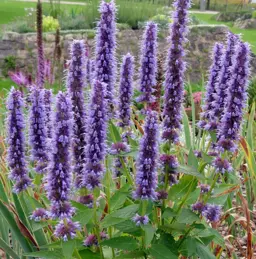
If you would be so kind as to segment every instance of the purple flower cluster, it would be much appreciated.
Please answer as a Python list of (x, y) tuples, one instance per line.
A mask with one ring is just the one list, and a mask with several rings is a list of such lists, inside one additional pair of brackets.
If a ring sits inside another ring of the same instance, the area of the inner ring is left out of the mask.
[(90, 106), (90, 112), (88, 118), (87, 124), (89, 125), (87, 135), (87, 145), (85, 150), (86, 158), (86, 162), (82, 177), (81, 187), (85, 187), (91, 190), (95, 188), (100, 186), (100, 182), (104, 172), (103, 163), (106, 151), (106, 140), (107, 132), (106, 134), (107, 121), (106, 110), (107, 112), (106, 101), (106, 84), (99, 81), (94, 81), (93, 89)]
[(143, 39), (141, 51), (140, 71), (139, 90), (140, 90), (142, 94), (137, 100), (137, 101), (142, 102), (151, 103), (154, 101), (154, 97), (152, 95), (154, 88), (153, 88), (156, 84), (157, 61), (157, 26), (158, 25), (153, 22), (148, 22), (143, 36)]
[(80, 226), (78, 222), (73, 222), (69, 219), (64, 219), (59, 222), (55, 229), (54, 234), (57, 237), (63, 239), (63, 241), (68, 241), (69, 238), (72, 239), (76, 237), (76, 233), (79, 229), (80, 231)]
[(185, 70), (185, 63), (183, 57), (185, 54), (183, 46), (185, 38), (187, 32), (188, 16), (188, 9), (190, 6), (190, 0), (175, 0), (174, 5), (175, 10), (173, 13), (173, 22), (171, 26), (171, 32), (170, 41), (171, 45), (169, 49), (167, 59), (165, 80), (164, 84), (165, 88), (164, 101), (164, 107), (163, 116), (164, 120), (163, 125), (163, 133), (162, 138), (166, 140), (170, 140), (171, 142), (176, 143), (179, 141), (178, 134), (177, 130), (179, 130), (181, 126), (181, 106), (183, 101), (184, 85), (183, 78)]
[(93, 84), (94, 75), (95, 67), (95, 63), (93, 59), (91, 59), (87, 58), (86, 67), (86, 80), (88, 85), (92, 86)]
[(201, 194), (203, 194), (208, 193), (210, 190), (210, 186), (206, 184), (200, 184), (200, 187), (199, 185), (201, 192), (200, 190)]
[[(87, 236), (84, 242), (84, 246), (89, 247), (94, 246), (98, 246), (98, 240), (96, 235), (92, 234), (91, 234)], [(108, 237), (105, 232), (101, 232), (100, 235), (100, 237), (101, 241), (106, 240)]]
[(154, 111), (147, 111), (146, 121), (144, 128), (144, 135), (140, 142), (139, 155), (138, 154), (137, 164), (136, 185), (135, 198), (138, 199), (155, 200), (157, 197), (156, 191), (157, 181), (157, 171), (158, 149), (158, 136), (159, 132), (158, 121), (158, 113)]
[(149, 223), (149, 219), (147, 215), (141, 216), (138, 214), (136, 214), (132, 219), (136, 224), (138, 226), (143, 225), (147, 225)]
[(134, 68), (134, 60), (133, 56), (128, 53), (128, 54), (123, 57), (123, 58), (120, 75), (119, 96), (119, 102), (118, 111), (119, 109), (118, 117), (120, 121), (119, 124), (120, 127), (125, 127), (130, 125), (131, 115), (131, 104), (133, 93), (133, 85), (132, 87)]
[(46, 119), (45, 104), (45, 91), (46, 90), (34, 87), (31, 92), (30, 98), (31, 102), (31, 105), (29, 119), (30, 123), (29, 124), (29, 142), (31, 149), (32, 160), (36, 165), (36, 172), (42, 174), (46, 173), (49, 161), (47, 139), (47, 130)]
[(8, 74), (10, 78), (13, 82), (19, 86), (28, 87), (30, 86), (32, 82), (31, 81), (29, 77), (21, 72), (22, 71), (17, 71), (15, 72), (9, 72)]
[(47, 211), (43, 208), (38, 208), (30, 215), (30, 219), (35, 221), (38, 222), (44, 219), (47, 220), (49, 217), (49, 212)]
[(45, 119), (46, 127), (47, 131), (46, 134), (48, 139), (51, 139), (52, 137), (53, 128), (52, 115), (52, 109), (53, 97), (52, 90), (50, 89), (45, 89), (44, 92), (44, 101)]
[(218, 136), (218, 146), (219, 150), (223, 152), (225, 150), (233, 152), (236, 150), (236, 146), (235, 142), (239, 139), (240, 128), (242, 123), (243, 115), (243, 110), (246, 106), (247, 94), (248, 80), (250, 72), (249, 68), (250, 56), (250, 46), (246, 43), (240, 43), (235, 50), (237, 54), (236, 59), (232, 60), (234, 64), (231, 71), (231, 78), (228, 85), (229, 90), (227, 94), (226, 104), (223, 115), (221, 119), (221, 125), (219, 129)]
[(222, 209), (221, 211), (221, 206), (212, 204), (205, 204), (201, 202), (198, 202), (192, 205), (192, 210), (199, 213), (203, 215), (206, 219), (207, 220), (211, 222), (217, 222), (220, 220)]
[(112, 144), (111, 149), (110, 147), (109, 153), (113, 155), (117, 155), (122, 153), (125, 152), (129, 152), (130, 150), (129, 146), (126, 143), (122, 142), (119, 142)]
[(71, 101), (68, 96), (69, 95), (59, 92), (56, 99), (56, 112), (54, 121), (55, 129), (55, 133), (53, 137), (53, 142), (51, 161), (48, 178), (47, 192), (49, 200), (51, 201), (51, 216), (54, 218), (62, 218), (71, 217), (74, 212), (74, 210), (70, 205), (68, 201), (71, 183), (71, 175), (70, 154), (72, 131), (72, 108)]
[(93, 204), (94, 198), (92, 194), (87, 194), (89, 195), (80, 196), (79, 198), (79, 202), (83, 204), (89, 208), (92, 208), (93, 206)]
[(31, 185), (31, 180), (29, 179), (25, 155), (25, 138), (24, 133), (25, 125), (23, 111), (24, 104), (21, 92), (12, 88), (10, 91), (7, 103), (8, 116), (7, 119), (7, 142), (8, 146), (7, 153), (7, 158), (8, 164), (10, 168), (10, 173), (9, 175), (10, 179), (14, 180), (15, 182), (13, 189), (14, 192), (18, 193), (24, 190)]
[(214, 114), (215, 118), (217, 117), (219, 121), (223, 113), (224, 108), (226, 100), (228, 89), (230, 84), (230, 80), (231, 80), (233, 76), (233, 72), (232, 72), (235, 60), (234, 58), (236, 55), (236, 47), (240, 40), (238, 35), (234, 35), (233, 33), (229, 32), (228, 34), (228, 38), (226, 51), (223, 58), (223, 64), (222, 69), (220, 72), (220, 77), (218, 85), (217, 94), (217, 95), (214, 102), (213, 101), (213, 106), (214, 108), (212, 112)]
[(116, 69), (115, 51), (116, 47), (116, 22), (115, 24), (116, 16), (116, 7), (114, 1), (112, 0), (109, 3), (102, 0), (100, 7), (100, 11), (101, 17), (97, 27), (96, 41), (95, 70), (95, 79), (100, 81), (106, 84), (106, 97), (108, 101), (108, 109), (109, 115), (113, 114), (114, 110), (114, 89)]
[(219, 98), (217, 94), (219, 84), (220, 80), (220, 75), (222, 70), (223, 64), (224, 49), (224, 45), (220, 43), (216, 43), (213, 49), (213, 60), (212, 65), (210, 71), (208, 85), (207, 83), (206, 90), (205, 103), (203, 107), (203, 111), (201, 114), (201, 120), (199, 123), (199, 127), (200, 127), (207, 130), (215, 130), (217, 129), (217, 125), (216, 121), (218, 120), (218, 116), (216, 119), (216, 115), (215, 110), (213, 105), (215, 101)]
[(74, 171), (76, 178), (76, 188), (81, 184), (81, 179), (83, 171), (83, 167), (85, 162), (85, 157), (86, 135), (86, 117), (84, 95), (84, 91), (86, 80), (85, 70), (86, 66), (85, 48), (85, 44), (83, 40), (74, 40), (71, 46), (71, 59), (69, 65), (67, 80), (67, 86), (70, 98), (71, 96), (73, 115), (73, 147), (74, 167)]
[(170, 186), (177, 183), (177, 173), (178, 175), (177, 169), (179, 165), (178, 161), (176, 157), (172, 155), (162, 154), (159, 159), (162, 173), (163, 177), (162, 178), (163, 183), (165, 180), (165, 176), (167, 173), (168, 181)]
[(216, 172), (224, 174), (226, 172), (232, 172), (233, 170), (232, 166), (228, 160), (220, 158), (221, 157), (216, 157), (214, 161), (213, 162), (213, 167), (215, 168)]

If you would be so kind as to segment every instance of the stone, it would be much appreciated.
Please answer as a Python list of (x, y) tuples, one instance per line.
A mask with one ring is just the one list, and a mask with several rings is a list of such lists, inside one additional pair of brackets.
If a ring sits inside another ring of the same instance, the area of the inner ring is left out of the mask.
[(242, 29), (256, 29), (256, 19), (251, 18), (253, 19), (239, 20), (241, 19), (235, 21), (237, 22), (234, 23), (234, 27), (236, 27)]

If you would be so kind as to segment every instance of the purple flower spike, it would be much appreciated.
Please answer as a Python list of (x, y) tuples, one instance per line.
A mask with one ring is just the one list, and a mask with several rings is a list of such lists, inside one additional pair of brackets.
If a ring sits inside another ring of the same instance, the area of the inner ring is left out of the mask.
[(24, 87), (29, 87), (31, 83), (28, 76), (24, 74), (20, 71), (15, 71), (17, 72), (9, 72), (8, 74), (11, 80), (19, 86)]
[(121, 154), (123, 152), (129, 152), (130, 150), (129, 146), (125, 143), (121, 142), (119, 142), (112, 144), (112, 145), (109, 151), (110, 154), (115, 155)]
[(69, 237), (71, 239), (74, 239), (76, 236), (76, 232), (80, 230), (81, 229), (79, 223), (77, 222), (73, 222), (69, 219), (65, 219), (67, 220), (61, 220), (58, 225), (57, 225), (55, 229), (54, 234), (57, 238), (61, 238), (64, 241), (68, 241)]
[(213, 105), (214, 109), (212, 111), (214, 115), (214, 116), (218, 117), (218, 122), (222, 116), (224, 108), (226, 101), (227, 93), (231, 82), (230, 82), (233, 76), (233, 72), (232, 72), (235, 61), (235, 57), (237, 56), (236, 46), (238, 45), (240, 41), (239, 36), (229, 32), (228, 35), (227, 46), (226, 51), (223, 58), (223, 64), (222, 69), (220, 73), (220, 79), (218, 85), (217, 93), (215, 97), (215, 102), (214, 100)]
[(204, 128), (202, 129), (212, 130), (217, 129), (217, 125), (216, 120), (217, 122), (218, 118), (213, 105), (216, 100), (218, 99), (217, 92), (220, 80), (220, 75), (222, 70), (223, 64), (224, 51), (225, 49), (224, 45), (220, 43), (216, 43), (213, 49), (212, 65), (210, 69), (209, 80), (207, 85), (206, 88), (205, 105), (203, 107), (203, 111), (201, 114), (201, 120), (199, 123), (199, 127)]
[[(92, 234), (90, 235), (88, 235), (85, 240), (84, 242), (84, 246), (89, 247), (94, 246), (98, 246), (98, 240), (96, 235)], [(106, 240), (108, 237), (105, 232), (101, 232), (100, 235), (101, 241)]]
[(161, 190), (157, 192), (157, 196), (158, 200), (163, 200), (168, 198), (168, 194), (165, 190)]
[(85, 77), (86, 77), (85, 72), (86, 61), (85, 52), (85, 44), (83, 40), (74, 40), (71, 46), (71, 58), (69, 66), (68, 74), (67, 79), (67, 86), (70, 97), (71, 97), (74, 123), (73, 126), (73, 145), (74, 167), (74, 171), (76, 178), (75, 182), (77, 187), (79, 187), (81, 183), (82, 172), (85, 161), (85, 157), (86, 135), (86, 117), (84, 95), (84, 90), (86, 82)]
[(201, 213), (206, 209), (206, 207), (202, 202), (198, 202), (196, 203), (191, 206), (192, 210), (196, 212)]
[(71, 176), (70, 153), (71, 142), (72, 128), (72, 108), (71, 101), (67, 95), (61, 92), (57, 95), (56, 104), (56, 111), (54, 120), (55, 130), (52, 143), (52, 152), (48, 178), (47, 191), (48, 197), (51, 202), (52, 207), (51, 209), (53, 217), (62, 217), (66, 215), (68, 216), (72, 215), (73, 211), (70, 205), (67, 204), (68, 202), (71, 183)]
[(52, 109), (53, 97), (52, 90), (46, 89), (44, 91), (44, 102), (45, 116), (45, 120), (47, 131), (47, 133), (46, 134), (48, 139), (51, 139), (52, 137), (53, 128), (52, 115)]
[(229, 162), (229, 161), (225, 159), (220, 159), (222, 158), (218, 157), (213, 161), (213, 167), (217, 170), (215, 171), (223, 174), (226, 172), (232, 172), (233, 170), (232, 166)]
[(161, 166), (162, 164), (163, 169), (167, 167), (169, 168), (167, 169), (177, 169), (179, 165), (179, 163), (176, 157), (176, 156), (164, 154), (162, 154), (159, 159), (160, 161)]
[(225, 151), (225, 150), (233, 152), (236, 150), (236, 146), (235, 142), (239, 139), (240, 128), (242, 123), (243, 115), (243, 111), (246, 105), (247, 95), (248, 80), (250, 72), (249, 68), (250, 56), (250, 46), (246, 43), (241, 43), (236, 49), (237, 56), (232, 69), (232, 78), (229, 83), (228, 88), (229, 89), (227, 97), (226, 104), (223, 115), (221, 121), (221, 125), (219, 129), (218, 136), (219, 141), (217, 145), (220, 151)]
[(43, 31), (42, 26), (43, 20), (42, 5), (40, 1), (40, 0), (37, 3), (37, 52), (38, 50), (37, 57), (37, 87), (42, 88), (44, 87), (45, 79), (45, 65), (44, 58), (43, 39)]
[(123, 57), (123, 61), (122, 63), (120, 75), (119, 96), (119, 115), (118, 117), (120, 121), (119, 124), (120, 127), (125, 127), (130, 125), (131, 115), (131, 104), (133, 93), (133, 86), (132, 86), (134, 70), (134, 60), (133, 56), (128, 53), (127, 55)]
[(105, 157), (106, 149), (106, 139), (107, 135), (106, 130), (107, 123), (106, 108), (106, 85), (99, 81), (95, 81), (94, 83), (90, 106), (90, 112), (88, 118), (87, 124), (89, 125), (87, 135), (87, 145), (85, 150), (86, 158), (86, 162), (83, 174), (82, 179), (81, 187), (85, 187), (91, 190), (99, 186), (104, 172), (103, 161)]
[(10, 173), (9, 178), (17, 182), (14, 187), (14, 191), (18, 193), (26, 188), (31, 185), (31, 181), (28, 177), (28, 173), (25, 155), (25, 138), (24, 134), (25, 126), (23, 111), (24, 104), (21, 92), (12, 88), (10, 91), (7, 103), (8, 116), (7, 119), (7, 141), (8, 145), (7, 154), (7, 158), (8, 164), (10, 168)]
[(85, 205), (89, 208), (92, 208), (93, 206), (93, 204), (94, 198), (92, 194), (87, 194), (89, 195), (81, 196), (79, 198), (79, 202)]
[(29, 143), (31, 147), (32, 161), (36, 163), (36, 172), (40, 174), (45, 174), (48, 166), (49, 157), (48, 155), (47, 134), (47, 129), (46, 120), (49, 118), (46, 118), (45, 105), (45, 93), (44, 89), (37, 88), (33, 88), (30, 97), (32, 104), (31, 104), (29, 120), (30, 120), (29, 133)]
[(38, 222), (45, 219), (45, 220), (49, 218), (49, 212), (47, 211), (43, 208), (37, 208), (30, 216), (29, 218), (32, 220), (36, 221), (37, 222)]
[(139, 88), (142, 94), (137, 100), (138, 102), (142, 102), (151, 103), (155, 100), (153, 94), (152, 96), (153, 88), (156, 84), (157, 61), (157, 26), (158, 25), (153, 22), (148, 22), (143, 36), (143, 39), (141, 51), (140, 71), (140, 75)]
[(139, 155), (137, 161), (136, 187), (135, 195), (134, 195), (136, 199), (156, 200), (157, 196), (156, 190), (157, 182), (157, 170), (158, 148), (158, 113), (154, 111), (148, 111), (144, 128), (144, 135), (140, 143)]
[(183, 100), (184, 88), (184, 84), (183, 80), (185, 69), (185, 63), (183, 59), (185, 54), (183, 46), (187, 32), (188, 16), (188, 9), (190, 6), (190, 0), (175, 0), (174, 5), (175, 10), (173, 13), (173, 22), (171, 26), (170, 48), (169, 48), (166, 67), (166, 72), (164, 85), (165, 87), (163, 119), (164, 117), (163, 128), (163, 133), (162, 138), (171, 142), (176, 143), (179, 141), (178, 135), (178, 131), (181, 126), (181, 108)]
[(113, 0), (109, 3), (102, 0), (100, 7), (100, 11), (101, 17), (98, 23), (97, 27), (96, 42), (95, 69), (95, 79), (105, 83), (107, 87), (106, 97), (108, 101), (108, 110), (110, 117), (114, 112), (114, 89), (116, 69), (115, 51), (116, 49), (116, 8), (115, 3)]
[(203, 194), (208, 193), (210, 190), (210, 186), (206, 184), (200, 184), (200, 187), (199, 185), (201, 192), (200, 190), (201, 194)]
[(147, 215), (141, 216), (138, 214), (136, 214), (132, 219), (136, 224), (138, 226), (143, 225), (147, 225), (149, 223), (149, 219)]
[(88, 57), (86, 64), (86, 80), (88, 85), (92, 86), (94, 77), (95, 65), (95, 63), (93, 59), (89, 59)]
[(211, 222), (218, 222), (220, 220), (221, 214), (221, 206), (218, 205), (208, 204), (204, 207), (206, 208), (202, 211), (202, 214), (205, 218)]

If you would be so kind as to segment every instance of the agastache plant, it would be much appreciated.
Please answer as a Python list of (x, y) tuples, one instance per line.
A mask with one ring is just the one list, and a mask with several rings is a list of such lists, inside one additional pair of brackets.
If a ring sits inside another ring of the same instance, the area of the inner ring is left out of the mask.
[(59, 93), (56, 98), (56, 111), (54, 121), (55, 128), (54, 135), (52, 141), (52, 152), (49, 170), (49, 173), (47, 179), (47, 191), (48, 197), (51, 202), (51, 217), (56, 218), (67, 218), (71, 217), (74, 211), (69, 202), (69, 198), (71, 183), (71, 166), (70, 157), (71, 159), (70, 151), (72, 139), (72, 106), (71, 101), (67, 94), (60, 92)]
[(136, 199), (149, 200), (155, 200), (157, 197), (156, 189), (157, 185), (157, 170), (158, 148), (158, 136), (159, 132), (158, 119), (158, 113), (154, 111), (147, 111), (146, 120), (144, 130), (144, 135), (141, 140), (140, 144), (139, 153), (137, 161), (136, 186), (136, 190), (134, 194)]
[(32, 88), (30, 96), (31, 104), (29, 116), (29, 143), (31, 147), (31, 152), (32, 160), (36, 165), (36, 172), (40, 174), (45, 174), (47, 169), (49, 158), (48, 154), (47, 137), (47, 131), (48, 131), (46, 123), (45, 100), (45, 90), (35, 87)]
[(220, 43), (216, 43), (213, 49), (213, 58), (212, 65), (210, 69), (209, 80), (207, 84), (206, 89), (205, 103), (203, 107), (203, 111), (201, 114), (200, 122), (199, 123), (199, 127), (208, 130), (216, 130), (217, 128), (217, 122), (218, 118), (215, 110), (213, 105), (217, 98), (219, 98), (217, 94), (218, 89), (220, 81), (220, 75), (222, 70), (223, 64), (224, 49), (224, 45)]
[(140, 102), (151, 103), (154, 101), (154, 97), (152, 94), (154, 90), (154, 88), (153, 88), (156, 84), (157, 61), (157, 26), (158, 25), (153, 22), (148, 22), (146, 26), (145, 31), (143, 36), (143, 40), (141, 50), (140, 72), (139, 89), (141, 93), (141, 96), (136, 100)]
[(236, 53), (236, 47), (239, 43), (240, 41), (239, 36), (229, 32), (228, 35), (227, 46), (226, 51), (223, 58), (223, 64), (222, 69), (220, 73), (220, 77), (218, 85), (217, 94), (214, 102), (213, 103), (214, 110), (213, 111), (215, 115), (218, 119), (218, 123), (221, 120), (226, 102), (227, 93), (229, 92), (228, 88), (232, 79), (232, 70), (234, 65)]
[(221, 121), (221, 125), (219, 129), (218, 136), (218, 147), (220, 151), (224, 152), (225, 150), (233, 152), (235, 151), (237, 147), (236, 142), (239, 140), (240, 128), (242, 124), (243, 116), (243, 111), (246, 105), (248, 81), (250, 73), (249, 65), (250, 61), (250, 46), (246, 43), (240, 43), (235, 50), (237, 55), (235, 60), (233, 60), (234, 64), (231, 73), (232, 78), (228, 85), (228, 90), (226, 104), (223, 115)]
[(115, 51), (116, 49), (116, 8), (114, 0), (108, 3), (103, 0), (100, 6), (100, 11), (101, 17), (98, 23), (97, 28), (96, 40), (95, 67), (95, 79), (101, 81), (107, 85), (106, 98), (108, 102), (108, 112), (110, 117), (114, 114), (114, 89), (116, 69)]
[(16, 194), (26, 189), (31, 185), (31, 181), (28, 176), (28, 171), (25, 154), (25, 134), (24, 132), (25, 128), (25, 124), (23, 111), (24, 103), (21, 92), (12, 88), (10, 91), (9, 96), (7, 102), (8, 115), (7, 120), (7, 141), (8, 145), (7, 154), (7, 159), (10, 170), (9, 178), (13, 180), (15, 183), (13, 190)]
[(43, 33), (42, 24), (43, 22), (42, 5), (40, 1), (41, 0), (38, 0), (37, 5), (37, 21), (36, 26), (37, 24), (37, 52), (38, 50), (37, 57), (37, 87), (42, 88), (44, 87), (45, 79), (45, 74), (44, 76), (45, 70), (44, 54), (43, 43)]
[(45, 116), (46, 132), (47, 130), (46, 135), (48, 139), (51, 139), (52, 137), (53, 128), (52, 113), (52, 109), (53, 97), (52, 90), (50, 89), (44, 89), (44, 104)]
[(175, 9), (173, 13), (173, 22), (171, 26), (170, 47), (168, 53), (164, 86), (165, 87), (164, 102), (164, 107), (163, 116), (164, 120), (163, 125), (163, 133), (162, 135), (163, 139), (168, 140), (171, 142), (176, 143), (179, 141), (177, 129), (178, 131), (181, 127), (181, 108), (183, 99), (184, 87), (184, 83), (183, 79), (185, 70), (185, 63), (183, 59), (185, 52), (183, 46), (187, 32), (188, 16), (188, 9), (190, 6), (190, 0), (176, 0), (173, 5)]
[(122, 127), (126, 127), (130, 125), (131, 115), (131, 105), (133, 93), (133, 87), (132, 82), (133, 84), (134, 63), (134, 57), (128, 53), (128, 54), (123, 57), (123, 60), (121, 68), (120, 76), (119, 95), (118, 115), (119, 121), (120, 119), (119, 126)]
[(101, 185), (101, 180), (103, 176), (104, 170), (103, 161), (105, 157), (106, 149), (106, 140), (107, 132), (106, 134), (107, 120), (107, 110), (106, 89), (106, 84), (99, 81), (94, 81), (92, 94), (91, 99), (90, 108), (90, 112), (88, 116), (87, 124), (89, 125), (87, 135), (87, 143), (85, 151), (86, 157), (86, 162), (82, 178), (82, 182), (81, 186), (91, 190)]
[(84, 164), (85, 162), (85, 157), (86, 135), (86, 116), (84, 94), (84, 90), (86, 82), (86, 65), (85, 48), (85, 44), (83, 40), (74, 40), (71, 46), (71, 59), (69, 65), (68, 73), (67, 78), (67, 86), (70, 97), (71, 97), (74, 123), (73, 126), (73, 147), (74, 167), (74, 171), (76, 179), (76, 186), (79, 187)]

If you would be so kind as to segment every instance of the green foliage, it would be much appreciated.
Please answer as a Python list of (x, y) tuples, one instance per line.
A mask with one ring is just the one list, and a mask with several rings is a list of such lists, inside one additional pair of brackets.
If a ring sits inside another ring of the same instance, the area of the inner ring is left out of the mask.
[(60, 26), (58, 20), (53, 18), (52, 16), (43, 16), (43, 32), (55, 32), (56, 30), (60, 28)]
[(16, 68), (16, 57), (12, 56), (6, 56), (4, 59), (4, 63), (2, 68), (2, 72), (4, 77), (8, 77), (8, 72), (10, 71), (14, 71)]
[(252, 18), (256, 19), (256, 12), (255, 10), (252, 14)]
[(251, 107), (254, 102), (255, 104), (256, 100), (256, 78), (253, 78), (250, 82), (248, 89), (248, 99), (249, 107)]
[(155, 16), (150, 19), (151, 20), (155, 22), (155, 23), (159, 25), (157, 26), (161, 29), (168, 29), (170, 24), (171, 22), (172, 24), (172, 21), (170, 17), (171, 16), (168, 16), (163, 14), (159, 14)]

